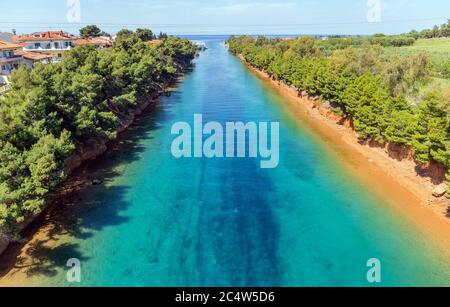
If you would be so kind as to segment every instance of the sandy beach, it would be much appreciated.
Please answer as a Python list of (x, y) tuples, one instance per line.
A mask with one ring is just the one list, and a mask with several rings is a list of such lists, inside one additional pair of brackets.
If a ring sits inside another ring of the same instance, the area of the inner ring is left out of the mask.
[(294, 89), (281, 82), (274, 80), (266, 73), (256, 69), (240, 58), (244, 65), (270, 88), (283, 97), (287, 107), (315, 134), (323, 141), (330, 150), (343, 164), (350, 173), (355, 176), (405, 217), (409, 221), (415, 225), (443, 248), (448, 250), (450, 246), (450, 219), (447, 215), (447, 211), (450, 205), (450, 201), (445, 197), (437, 198), (433, 197), (433, 190), (437, 187), (430, 178), (420, 176), (416, 171), (416, 163), (410, 159), (405, 159), (401, 161), (391, 158), (385, 149), (359, 144), (357, 133), (348, 125), (339, 124), (337, 117), (324, 115), (324, 111), (317, 107), (317, 102), (305, 97), (299, 97), (298, 92)]

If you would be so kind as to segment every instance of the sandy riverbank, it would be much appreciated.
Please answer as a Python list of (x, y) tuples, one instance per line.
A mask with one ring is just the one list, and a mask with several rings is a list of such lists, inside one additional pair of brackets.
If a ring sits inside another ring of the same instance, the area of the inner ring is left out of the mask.
[(338, 116), (331, 116), (324, 111), (317, 107), (317, 102), (305, 97), (299, 97), (298, 91), (281, 82), (274, 80), (266, 73), (253, 68), (241, 58), (243, 62), (265, 85), (273, 90), (286, 101), (286, 106), (315, 134), (323, 141), (334, 155), (338, 156), (338, 160), (342, 162), (346, 169), (374, 191), (379, 196), (401, 213), (404, 217), (429, 235), (434, 240), (446, 249), (450, 248), (450, 219), (447, 214), (450, 203), (446, 197), (438, 198), (433, 197), (433, 191), (437, 186), (431, 178), (420, 176), (416, 170), (417, 164), (411, 159), (396, 160), (390, 157), (386, 148), (376, 147), (360, 144), (357, 133), (348, 125), (340, 123)]

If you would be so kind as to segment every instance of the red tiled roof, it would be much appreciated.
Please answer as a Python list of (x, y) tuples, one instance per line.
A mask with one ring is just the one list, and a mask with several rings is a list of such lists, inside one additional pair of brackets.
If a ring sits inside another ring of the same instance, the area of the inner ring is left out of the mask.
[(108, 39), (100, 37), (96, 38), (79, 39), (75, 40), (74, 43), (76, 45), (90, 45), (95, 46), (110, 47), (113, 45), (110, 39), (108, 37)]
[(66, 32), (60, 31), (49, 31), (45, 32), (35, 32), (30, 34), (18, 36), (15, 35), (13, 38), (13, 41), (19, 43), (17, 42), (36, 41), (44, 41), (65, 40), (71, 40), (76, 39), (76, 37), (71, 35)]
[(20, 51), (15, 53), (17, 54), (16, 55), (22, 56), (25, 59), (34, 61), (38, 61), (42, 60), (49, 59), (53, 58), (52, 55), (47, 54), (43, 53), (34, 52)]
[(22, 48), (20, 47), (22, 46), (15, 44), (3, 41), (0, 41), (0, 50), (9, 50)]

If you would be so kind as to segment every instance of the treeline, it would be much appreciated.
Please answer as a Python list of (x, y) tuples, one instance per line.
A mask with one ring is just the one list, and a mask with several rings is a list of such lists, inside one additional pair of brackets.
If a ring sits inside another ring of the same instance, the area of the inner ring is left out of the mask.
[(118, 127), (140, 105), (163, 91), (164, 87), (175, 80), (178, 75), (189, 66), (196, 53), (196, 48), (190, 41), (172, 37), (166, 37), (158, 44), (149, 44), (145, 38), (153, 37), (152, 32), (140, 30), (136, 32), (124, 30), (118, 34), (115, 46), (109, 49), (97, 49), (87, 46), (77, 47), (65, 54), (61, 63), (44, 65), (38, 63), (32, 71), (22, 67), (11, 75), (11, 90), (0, 98), (0, 234), (14, 235), (26, 218), (41, 211), (49, 194), (66, 178), (63, 169), (66, 160), (74, 151), (76, 147), (93, 138), (108, 140), (115, 138)]
[(416, 39), (422, 38), (421, 39), (439, 38), (446, 37), (444, 38), (450, 37), (450, 19), (446, 24), (442, 24), (441, 26), (436, 25), (431, 29), (426, 29), (419, 32), (415, 30), (412, 31), (405, 35), (407, 35)]
[[(87, 25), (79, 30), (80, 37), (85, 39), (88, 38), (93, 38), (102, 36), (106, 36), (111, 37), (110, 33), (103, 31), (96, 25)], [(166, 33), (160, 32), (159, 36), (155, 35), (152, 30), (144, 28), (137, 28), (134, 33), (140, 38), (144, 41), (149, 41), (159, 39), (165, 39), (169, 37)], [(118, 33), (119, 36), (132, 31), (124, 29)]]
[(417, 94), (418, 86), (429, 78), (431, 71), (430, 61), (427, 55), (421, 54), (386, 59), (380, 46), (366, 44), (360, 49), (351, 48), (335, 51), (331, 56), (325, 57), (317, 46), (317, 41), (309, 37), (286, 40), (278, 39), (270, 40), (264, 37), (255, 38), (247, 36), (231, 37), (228, 42), (230, 52), (243, 56), (247, 62), (255, 67), (268, 73), (274, 78), (309, 94), (320, 96), (322, 101), (330, 104), (334, 111), (351, 119), (355, 129), (363, 140), (374, 140), (380, 143), (388, 142), (404, 146), (414, 147), (417, 162), (424, 164), (434, 161), (449, 168), (450, 164), (450, 90), (435, 89), (430, 91), (421, 98), (421, 102), (417, 105), (409, 103), (406, 97)]

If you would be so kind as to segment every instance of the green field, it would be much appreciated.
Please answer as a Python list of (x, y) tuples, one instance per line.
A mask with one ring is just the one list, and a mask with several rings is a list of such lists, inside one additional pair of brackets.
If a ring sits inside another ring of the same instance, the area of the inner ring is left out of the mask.
[(434, 59), (445, 59), (450, 60), (450, 38), (439, 38), (435, 39), (419, 39), (415, 44), (411, 46), (401, 47), (386, 47), (386, 55), (394, 55), (398, 54), (400, 55), (407, 54), (411, 54), (419, 52), (426, 52), (430, 54)]
[(385, 55), (389, 57), (399, 55), (411, 55), (419, 52), (423, 52), (428, 53), (431, 57), (434, 66), (438, 70), (442, 77), (450, 78), (450, 38), (438, 38), (436, 39), (419, 39), (414, 45), (405, 47), (391, 47), (385, 48)]
[(405, 47), (400, 47), (419, 51), (426, 51), (440, 53), (445, 54), (445, 53), (450, 56), (450, 38), (438, 38), (434, 39), (419, 39), (413, 46)]
[(439, 89), (444, 90), (450, 88), (450, 38), (438, 38), (434, 39), (419, 39), (414, 45), (405, 47), (389, 47), (385, 48), (385, 54), (387, 57), (398, 56), (407, 56), (419, 53), (420, 52), (424, 52), (430, 55), (434, 68), (436, 72), (434, 77), (428, 82), (420, 86), (418, 92), (413, 97), (409, 97), (410, 102), (418, 102), (423, 94), (433, 89)]

